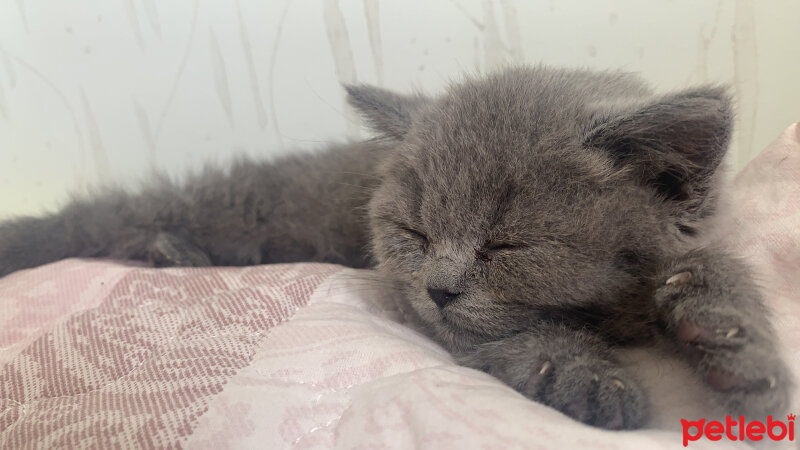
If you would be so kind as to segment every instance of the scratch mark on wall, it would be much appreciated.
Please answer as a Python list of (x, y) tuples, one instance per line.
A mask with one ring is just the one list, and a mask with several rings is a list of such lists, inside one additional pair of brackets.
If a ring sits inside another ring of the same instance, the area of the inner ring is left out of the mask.
[(13, 89), (16, 85), (16, 74), (13, 67), (12, 62), (8, 54), (4, 49), (0, 48), (0, 53), (2, 53), (3, 63), (9, 79), (9, 84)]
[[(355, 65), (346, 24), (344, 17), (340, 9), (338, 0), (325, 0), (323, 7), (323, 16), (329, 41), (333, 56), (336, 75), (338, 80), (343, 83), (352, 84), (357, 81)], [(345, 112), (347, 135), (350, 139), (357, 140), (360, 135), (360, 126), (353, 109), (346, 105)]]
[(137, 43), (139, 47), (142, 52), (146, 52), (145, 48), (144, 41), (141, 29), (139, 22), (138, 15), (133, 0), (123, 0), (125, 4), (126, 13), (128, 17), (129, 23), (133, 31), (136, 38)]
[(278, 140), (280, 148), (283, 150), (284, 146), (282, 134), (279, 128), (279, 124), (275, 106), (275, 102), (274, 77), (280, 40), (282, 35), (282, 31), (288, 10), (292, 0), (286, 0), (283, 9), (281, 13), (273, 42), (269, 70), (269, 93), (270, 111), (272, 118), (273, 129)]
[(178, 70), (171, 87), (168, 96), (157, 123), (154, 136), (154, 140), (156, 145), (161, 134), (167, 113), (171, 105), (184, 72), (194, 41), (198, 14), (199, 6), (199, 0), (195, 0), (193, 4), (193, 9), (189, 35), (183, 55), (178, 67)]
[(246, 27), (243, 16), (240, 1), (236, 0), (236, 7), (239, 24), (240, 36), (241, 43), (248, 69), (253, 100), (254, 100), (257, 115), (257, 119), (261, 130), (265, 128), (267, 124), (267, 119), (257, 75), (253, 55), (251, 43), (249, 38), (249, 34)]
[(478, 30), (483, 31), (484, 29), (484, 24), (482, 23), (476, 18), (469, 13), (458, 1), (454, 0), (449, 0), (467, 19), (475, 25)]
[(8, 116), (5, 98), (5, 94), (3, 86), (2, 79), (0, 79), (0, 116), (4, 117), (3, 118), (3, 119), (8, 120)]
[(24, 3), (24, 0), (17, 0), (16, 2), (18, 11), (19, 11), (23, 24), (27, 32), (29, 29), (26, 11)]
[(142, 0), (146, 16), (151, 26), (155, 32), (157, 37), (161, 40), (161, 30), (157, 7), (155, 2), (152, 0)]
[(82, 157), (79, 161), (71, 161), (70, 164), (72, 171), (72, 181), (71, 185), (74, 192), (88, 193), (88, 185), (84, 171), (80, 168), (84, 166), (85, 162)]
[(475, 69), (476, 73), (481, 73), (481, 62), (480, 47), (480, 43), (479, 38), (475, 35), (473, 42), (474, 57), (475, 65)]
[(504, 47), (500, 37), (498, 25), (494, 13), (494, 6), (492, 0), (483, 0), (485, 30), (484, 28), (484, 61), (486, 70), (490, 71), (503, 65), (505, 61), (504, 54)]
[(524, 58), (521, 35), (518, 18), (519, 16), (518, 12), (512, 0), (501, 0), (500, 4), (503, 11), (504, 21), (508, 42), (508, 48), (511, 59), (515, 62), (523, 62)]
[(380, 23), (379, 4), (378, 0), (364, 0), (364, 4), (368, 33), (378, 84), (384, 85), (383, 72), (383, 64), (382, 47), (380, 27)]
[(692, 72), (687, 80), (687, 84), (693, 84), (708, 81), (708, 56), (710, 52), (710, 46), (717, 33), (719, 21), (721, 16), (722, 8), (722, 1), (718, 0), (715, 11), (715, 15), (712, 23), (710, 32), (707, 35), (702, 28), (699, 33), (699, 46), (698, 59), (695, 70)]
[(156, 169), (156, 146), (155, 137), (153, 133), (147, 113), (141, 105), (134, 99), (134, 106), (137, 119), (144, 141), (148, 148), (148, 158), (151, 168)]
[[(70, 162), (71, 164), (73, 180), (71, 187), (75, 193), (89, 193), (89, 177), (87, 176), (86, 165), (86, 155), (83, 151), (79, 153), (78, 158), (71, 158)], [(48, 150), (51, 150), (48, 145)]]
[(234, 126), (232, 107), (232, 103), (228, 78), (227, 72), (223, 55), (217, 39), (213, 31), (209, 29), (209, 46), (212, 70), (215, 82), (215, 87), (217, 95), (228, 118), (230, 125)]
[(111, 179), (111, 172), (109, 159), (101, 138), (98, 126), (84, 90), (81, 87), (80, 92), (81, 100), (83, 105), (86, 122), (89, 133), (89, 140), (96, 171), (97, 177), (101, 184), (108, 185)]
[[(734, 64), (734, 87), (737, 95), (739, 115), (738, 125), (738, 158), (743, 158), (743, 162), (751, 159), (758, 150), (754, 148), (754, 133), (757, 115), (758, 83), (758, 56), (756, 43), (754, 5), (753, 0), (736, 0), (735, 13), (732, 37), (732, 44)], [(736, 167), (740, 161), (731, 161)]]

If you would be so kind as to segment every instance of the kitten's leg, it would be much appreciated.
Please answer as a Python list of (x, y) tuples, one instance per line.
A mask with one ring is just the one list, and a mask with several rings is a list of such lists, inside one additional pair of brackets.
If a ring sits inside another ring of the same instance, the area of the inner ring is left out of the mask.
[(667, 333), (678, 343), (681, 351), (694, 365), (698, 373), (715, 392), (716, 399), (733, 413), (745, 414), (749, 417), (763, 417), (784, 412), (792, 387), (790, 374), (777, 351), (774, 334), (760, 293), (747, 267), (739, 261), (717, 249), (703, 249), (691, 252), (666, 264), (661, 270), (655, 295), (658, 313)]
[(101, 257), (147, 261), (158, 266), (247, 265), (251, 264), (308, 261), (333, 262), (360, 268), (372, 263), (365, 250), (368, 243), (367, 221), (362, 212), (379, 177), (373, 175), (375, 165), (384, 152), (377, 151), (382, 144), (366, 143), (333, 147), (327, 152), (310, 155), (289, 156), (270, 162), (241, 161), (224, 170), (209, 168), (177, 184), (163, 177), (156, 177), (138, 192), (119, 189), (108, 189), (70, 201), (57, 213), (39, 217), (27, 217), (0, 221), (0, 277), (21, 269), (33, 267), (69, 257)]
[[(108, 256), (143, 260), (157, 267), (183, 266), (198, 267), (213, 265), (209, 255), (187, 239), (166, 231), (143, 230), (135, 227), (127, 228), (118, 226), (108, 227), (101, 233), (90, 234), (90, 230), (78, 223), (71, 227), (68, 218), (61, 214), (38, 218), (30, 217), (0, 223), (0, 277), (21, 269), (37, 266), (68, 257)], [(80, 227), (79, 233), (69, 231)], [(82, 235), (82, 243), (80, 238), (76, 238), (75, 234)]]
[[(165, 200), (160, 202), (155, 199), (143, 200), (142, 196), (131, 196), (118, 191), (90, 200), (75, 200), (57, 213), (39, 217), (26, 217), (0, 222), (0, 277), (20, 269), (33, 267), (69, 257), (108, 257), (122, 259), (142, 260), (159, 267), (172, 266), (210, 266), (211, 262), (210, 256), (189, 239), (186, 227), (177, 227), (161, 219), (150, 211), (165, 211), (175, 216), (182, 212), (180, 207), (164, 208)], [(165, 189), (163, 198), (168, 199), (172, 192)]]
[(0, 278), (17, 270), (36, 266), (68, 257), (71, 253), (71, 247), (62, 218), (56, 215), (52, 215), (40, 218), (28, 217), (0, 222)]
[(509, 338), (481, 345), (473, 353), (457, 356), (462, 364), (485, 371), (513, 387), (526, 396), (558, 410), (584, 423), (611, 429), (629, 429), (641, 427), (648, 418), (648, 401), (634, 378), (612, 358), (608, 344), (596, 335), (584, 330), (578, 330), (558, 324), (542, 323), (536, 329), (524, 332)]
[(211, 266), (212, 262), (207, 253), (186, 239), (181, 238), (176, 235), (164, 232), (160, 232), (154, 239), (148, 250), (148, 260), (156, 267), (169, 267), (173, 266), (196, 267), (204, 267)]

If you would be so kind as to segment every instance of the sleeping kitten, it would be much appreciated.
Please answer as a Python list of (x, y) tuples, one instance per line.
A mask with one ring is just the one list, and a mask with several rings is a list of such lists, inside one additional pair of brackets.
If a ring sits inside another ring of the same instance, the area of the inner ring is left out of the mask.
[(728, 144), (732, 112), (725, 89), (704, 87), (658, 96), (633, 75), (535, 67), (513, 69), (453, 84), (441, 96), (401, 95), (368, 86), (347, 86), (350, 102), (382, 138), (338, 147), (319, 154), (287, 157), (271, 162), (241, 161), (228, 170), (208, 170), (179, 185), (162, 179), (135, 195), (120, 190), (73, 201), (56, 214), (15, 219), (0, 224), (0, 276), (67, 257), (108, 257), (146, 260), (157, 266), (241, 265), (301, 261), (322, 261), (374, 268), (397, 285), (425, 328), (464, 364), (492, 374), (528, 396), (586, 423), (614, 429), (640, 427), (647, 419), (647, 400), (636, 380), (609, 355), (613, 345), (645, 343), (658, 333), (670, 338), (730, 413), (759, 417), (784, 412), (791, 387), (790, 375), (778, 355), (762, 298), (746, 266), (721, 249), (702, 241), (716, 204), (718, 169)]

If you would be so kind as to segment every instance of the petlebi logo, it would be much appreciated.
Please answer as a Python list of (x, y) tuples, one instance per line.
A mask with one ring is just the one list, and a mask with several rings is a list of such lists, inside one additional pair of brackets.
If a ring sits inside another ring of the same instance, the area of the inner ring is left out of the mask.
[(692, 421), (681, 419), (683, 434), (683, 446), (687, 447), (690, 441), (696, 441), (705, 436), (708, 440), (717, 441), (726, 438), (732, 441), (741, 441), (748, 440), (756, 442), (765, 439), (769, 439), (773, 441), (795, 441), (795, 414), (789, 414), (786, 421), (776, 420), (771, 416), (767, 416), (766, 422), (757, 420), (747, 421), (740, 415), (737, 420), (733, 420), (731, 416), (726, 416), (724, 423), (715, 420), (709, 421), (702, 419)]

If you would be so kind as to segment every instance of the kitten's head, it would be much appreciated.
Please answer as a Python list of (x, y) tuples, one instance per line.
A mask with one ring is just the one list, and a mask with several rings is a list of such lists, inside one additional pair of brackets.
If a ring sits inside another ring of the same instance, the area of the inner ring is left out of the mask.
[(723, 89), (708, 87), (657, 97), (630, 75), (538, 68), (508, 70), (485, 78), (469, 79), (449, 87), (442, 97), (404, 96), (368, 86), (347, 87), (350, 102), (383, 137), (393, 142), (380, 169), (382, 180), (369, 205), (372, 240), (379, 269), (402, 282), (414, 309), (452, 350), (516, 333), (536, 322), (614, 302), (629, 295), (657, 262), (697, 230), (698, 225), (713, 209), (713, 178), (727, 146), (731, 117), (728, 97)]

